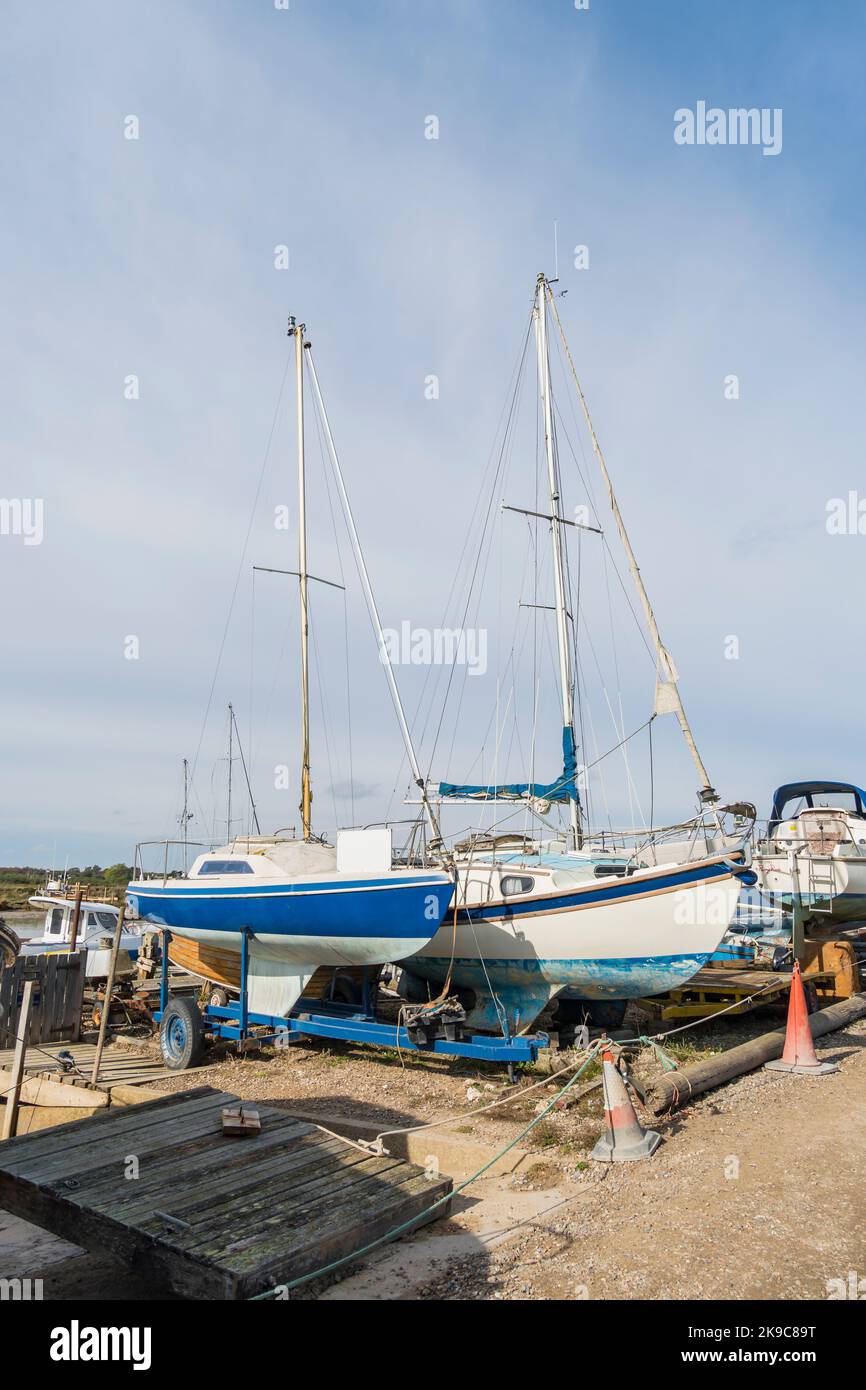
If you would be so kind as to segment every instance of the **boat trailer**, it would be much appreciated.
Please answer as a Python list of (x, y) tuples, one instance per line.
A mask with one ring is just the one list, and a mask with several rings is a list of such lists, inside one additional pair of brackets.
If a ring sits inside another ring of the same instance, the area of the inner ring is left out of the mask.
[(536, 1062), (540, 1052), (551, 1045), (546, 1033), (495, 1036), (468, 1032), (462, 1024), (463, 1011), (442, 1006), (406, 1005), (405, 1020), (394, 1025), (376, 1018), (369, 973), (365, 968), (360, 1006), (331, 999), (299, 999), (288, 1018), (252, 1012), (248, 1007), (249, 932), (242, 935), (240, 997), (199, 1007), (189, 996), (171, 996), (168, 955), (171, 931), (161, 927), (162, 949), (159, 1010), (153, 1015), (160, 1028), (160, 1047), (167, 1067), (180, 1071), (199, 1062), (206, 1034), (237, 1042), (242, 1051), (246, 1045), (271, 1042), (278, 1047), (286, 1047), (295, 1039), (318, 1037), (410, 1052), (451, 1056), (506, 1065), (511, 1079), (515, 1064)]

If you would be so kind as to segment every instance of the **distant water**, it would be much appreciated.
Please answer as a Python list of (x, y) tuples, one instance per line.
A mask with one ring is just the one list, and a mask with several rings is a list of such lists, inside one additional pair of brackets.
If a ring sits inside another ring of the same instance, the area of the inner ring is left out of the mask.
[(45, 911), (31, 908), (26, 908), (7, 911), (1, 914), (6, 923), (17, 935), (22, 942), (41, 935), (44, 929)]

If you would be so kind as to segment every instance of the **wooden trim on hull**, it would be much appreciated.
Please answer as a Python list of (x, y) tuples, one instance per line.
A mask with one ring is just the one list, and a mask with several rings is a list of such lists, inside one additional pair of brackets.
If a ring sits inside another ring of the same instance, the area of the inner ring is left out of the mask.
[[(175, 966), (210, 983), (238, 991), (240, 987), (240, 954), (236, 952), (190, 939), (173, 935), (169, 945), (169, 960)], [(364, 971), (373, 968), (360, 966), (320, 966), (307, 984), (302, 995), (306, 999), (324, 998), (336, 969), (340, 979), (352, 980), (359, 998), (363, 987)], [(378, 977), (381, 967), (375, 967)]]
[(207, 981), (237, 990), (240, 986), (240, 953), (173, 935), (169, 945), (169, 959), (172, 964), (187, 972), (198, 976)]

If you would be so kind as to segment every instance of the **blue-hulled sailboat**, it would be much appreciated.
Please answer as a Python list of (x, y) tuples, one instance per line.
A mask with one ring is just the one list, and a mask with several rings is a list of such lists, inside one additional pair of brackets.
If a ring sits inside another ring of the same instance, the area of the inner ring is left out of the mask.
[[(304, 326), (289, 322), (295, 346), (299, 506), (299, 568), (300, 632), (302, 707), (301, 809), (303, 830), (301, 839), (250, 837), (199, 855), (185, 876), (136, 877), (127, 889), (130, 912), (156, 925), (169, 928), (180, 949), (177, 959), (203, 977), (234, 983), (240, 981), (242, 954), (247, 953), (247, 1004), (256, 1015), (287, 1016), (320, 966), (376, 966), (427, 946), (440, 925), (453, 893), (453, 878), (441, 869), (394, 866), (390, 830), (382, 827), (340, 833), (333, 847), (312, 834), (310, 749), (308, 641), (308, 583), (304, 433), (304, 364), (307, 357), (313, 390), (365, 597), (379, 637), (386, 677), (410, 762), (418, 782), (422, 781), (384, 639), (316, 375), (310, 344), (304, 341)], [(432, 806), (426, 804), (431, 824), (438, 830)]]

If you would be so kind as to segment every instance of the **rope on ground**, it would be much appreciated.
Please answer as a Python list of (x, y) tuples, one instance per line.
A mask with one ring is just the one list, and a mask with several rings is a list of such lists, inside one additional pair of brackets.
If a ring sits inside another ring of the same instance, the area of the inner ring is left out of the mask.
[[(578, 1068), (547, 1106), (516, 1136), (473, 1174), (418, 1214), (353, 1252), (314, 1271), (252, 1297), (250, 1302), (276, 1298), (281, 1291), (289, 1292), (294, 1288), (322, 1277), (370, 1253), (389, 1241), (409, 1231), (476, 1181), (522, 1140), (544, 1119), (576, 1082), (600, 1052), (610, 1047), (611, 1039), (601, 1038), (591, 1044), (582, 1063), (572, 1063), (509, 1096), (501, 1098), (475, 1110), (423, 1125), (380, 1132), (373, 1141), (359, 1142), (344, 1140), (353, 1147), (368, 1154), (382, 1154), (386, 1152), (381, 1145), (382, 1138), (403, 1133), (412, 1133), (435, 1128), (486, 1112), (502, 1104), (511, 1103), (573, 1069)], [(638, 1035), (632, 1040), (621, 1040), (626, 1046), (631, 1042), (650, 1045), (665, 1072), (679, 1069), (657, 1044), (661, 1040), (688, 1030), (752, 1001), (781, 983), (777, 976), (751, 995), (680, 1027), (651, 1035)], [(317, 1127), (334, 1138), (345, 1139), (322, 1126)]]
[[(369, 1152), (377, 1154), (387, 1153), (380, 1143), (383, 1139), (394, 1135), (414, 1133), (445, 1126), (454, 1122), (471, 1118), (503, 1105), (515, 1103), (531, 1092), (550, 1083), (580, 1065), (579, 1058), (560, 1069), (541, 1078), (540, 1080), (480, 1107), (443, 1118), (437, 1121), (414, 1126), (382, 1131), (369, 1141), (361, 1141), (363, 1147), (367, 1148)], [(593, 1044), (593, 1050), (598, 1050), (598, 1044)]]
[(425, 1220), (436, 1210), (450, 1201), (478, 1179), (522, 1140), (553, 1108), (561, 1098), (575, 1083), (603, 1046), (609, 1045), (607, 1039), (600, 1039), (591, 1045), (583, 1062), (579, 1068), (544, 1109), (521, 1132), (475, 1172), (433, 1203), (422, 1212), (402, 1223), (382, 1236), (353, 1252), (314, 1271), (252, 1297), (249, 1301), (260, 1301), (277, 1297), (281, 1291), (289, 1292), (294, 1288), (322, 1277), (366, 1255)]
[[(346, 1141), (356, 1148), (377, 1155), (388, 1154), (381, 1141), (388, 1137), (430, 1130), (475, 1117), (501, 1106), (515, 1103), (531, 1092), (549, 1084), (581, 1064), (576, 1060), (567, 1065), (512, 1093), (469, 1111), (460, 1112), (433, 1122), (381, 1131), (372, 1140)], [(692, 1021), (681, 1027), (650, 1035), (637, 1034), (633, 1039), (622, 1039), (619, 1045), (625, 1047), (636, 1044), (646, 1045), (651, 1047), (664, 1072), (679, 1071), (679, 1064), (659, 1045), (662, 1040), (712, 1020), (720, 1015), (749, 1002), (771, 989), (777, 988), (780, 982), (777, 977), (751, 995), (724, 1007), (707, 1016)], [(588, 1050), (596, 1053), (604, 1040), (599, 1040)], [(345, 1138), (330, 1130), (317, 1126), (332, 1137)]]

